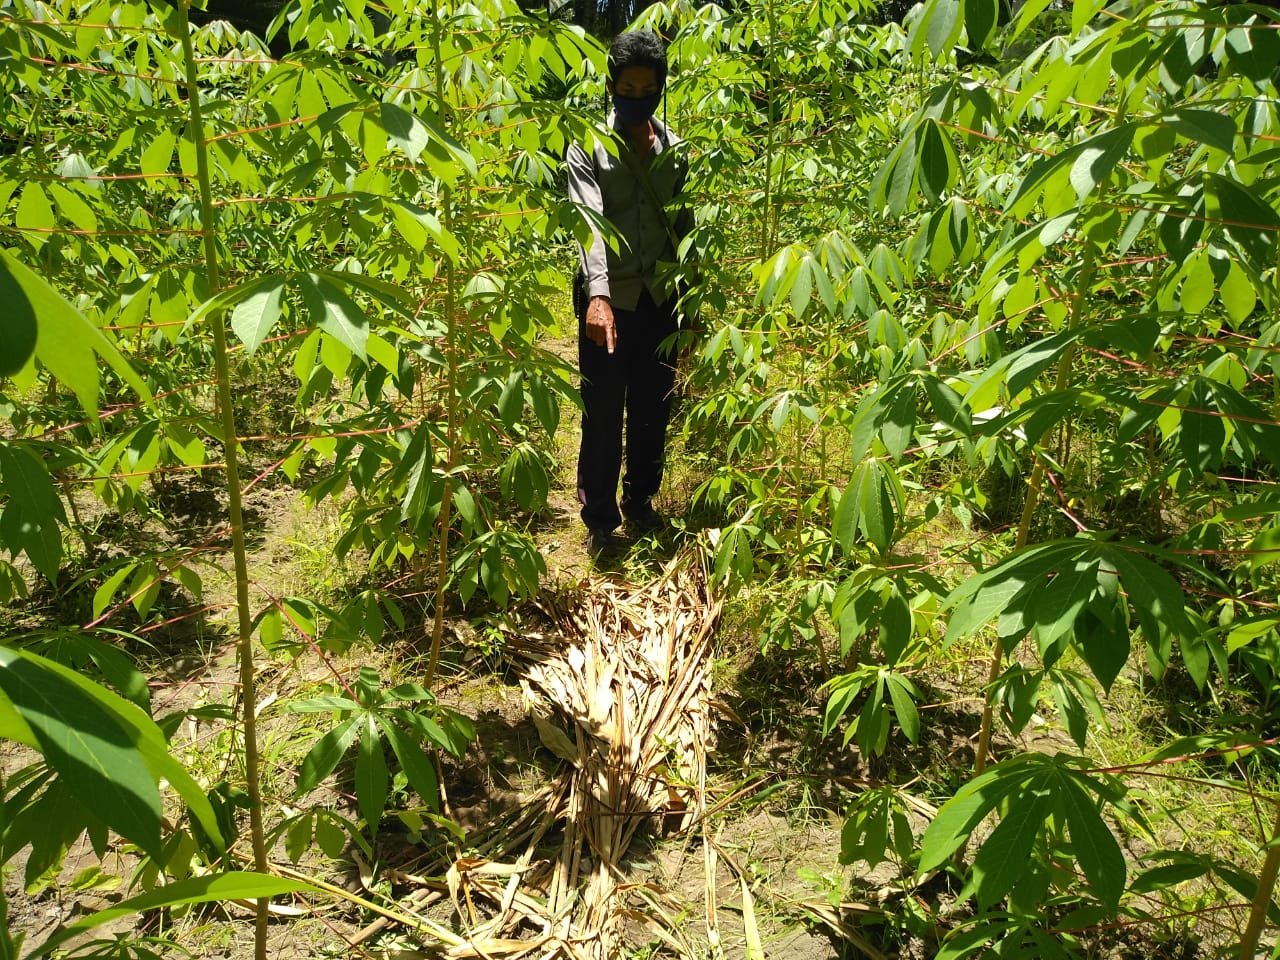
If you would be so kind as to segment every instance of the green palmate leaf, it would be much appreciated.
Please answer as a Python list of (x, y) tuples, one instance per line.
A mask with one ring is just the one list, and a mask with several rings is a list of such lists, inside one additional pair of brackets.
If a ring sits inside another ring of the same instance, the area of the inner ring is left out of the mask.
[(1107, 545), (1103, 553), (1104, 561), (1117, 572), (1128, 595), (1130, 604), (1137, 616), (1147, 643), (1148, 657), (1153, 672), (1160, 676), (1166, 664), (1169, 639), (1186, 637), (1193, 631), (1185, 611), (1185, 600), (1181, 588), (1172, 576), (1134, 549), (1126, 549), (1123, 544)]
[(965, 784), (939, 810), (922, 837), (918, 873), (924, 874), (942, 865), (964, 843), (968, 841), (973, 830), (1002, 800), (1020, 786), (1022, 773), (1013, 771), (1009, 765), (999, 765)]
[(27, 956), (26, 960), (33, 960), (50, 955), (62, 944), (89, 931), (119, 918), (165, 907), (225, 900), (261, 899), (288, 893), (315, 891), (314, 887), (303, 882), (263, 874), (235, 871), (208, 876), (190, 878), (174, 882), (120, 902), (107, 909), (80, 918), (50, 937)]
[(231, 328), (245, 345), (246, 351), (251, 356), (281, 317), (281, 301), (284, 285), (284, 277), (267, 277), (250, 284), (243, 297), (231, 312)]
[(160, 856), (161, 800), (159, 790), (131, 732), (121, 726), (111, 712), (58, 671), (49, 669), (49, 661), (12, 649), (0, 648), (0, 689), (33, 732), (49, 766), (59, 774), (77, 798), (97, 819), (159, 860)]
[(429, 155), (432, 171), (446, 180), (454, 180), (460, 168), (474, 177), (477, 171), (476, 163), (470, 152), (434, 122), (423, 119), (392, 103), (384, 102), (379, 105), (379, 124), (385, 132), (389, 143), (402, 149), (410, 159), (418, 160), (424, 151)]
[(892, 459), (897, 463), (913, 439), (916, 417), (916, 396), (913, 384), (908, 383), (896, 392), (891, 403), (887, 405), (880, 426), (880, 437)]
[(56, 223), (52, 206), (46, 193), (38, 183), (32, 182), (24, 188), (15, 213), (15, 221), (18, 228), (27, 232), (26, 237), (38, 249), (48, 242)]
[(926, 394), (938, 421), (965, 437), (971, 437), (973, 433), (972, 420), (968, 409), (959, 393), (937, 377), (927, 376), (923, 381)]
[(1241, 323), (1251, 315), (1257, 302), (1257, 294), (1252, 281), (1247, 272), (1233, 262), (1226, 278), (1222, 283), (1220, 290), (1220, 299), (1231, 321), (1237, 324)]
[[(1003, 576), (1004, 571), (992, 570), (966, 581), (948, 598), (944, 608), (954, 602), (955, 610), (949, 620), (944, 642), (946, 646), (978, 630), (992, 619), (1016, 605), (1033, 584), (1022, 576)], [(963, 596), (958, 592), (968, 587), (971, 583), (975, 583), (974, 589), (968, 591)], [(974, 582), (981, 580), (980, 587)]]
[[(34, 750), (40, 750), (39, 741), (34, 732), (26, 722), (13, 704), (0, 691), (0, 740), (7, 740), (22, 744)], [(0, 857), (0, 863), (4, 859)]]
[(532, 406), (539, 423), (549, 436), (553, 436), (559, 424), (560, 418), (559, 402), (556, 394), (548, 385), (545, 379), (540, 376), (534, 376), (529, 383), (529, 389)]
[(947, 644), (968, 635), (1008, 609), (1017, 605), (1021, 596), (1026, 592), (1043, 587), (1047, 576), (1061, 564), (1073, 562), (1073, 556), (1091, 547), (1087, 541), (1065, 540), (1036, 545), (1011, 554), (993, 567), (962, 582), (945, 599), (942, 609), (953, 609), (945, 640)]
[(1165, 115), (1162, 120), (1184, 137), (1206, 144), (1229, 153), (1233, 150), (1236, 131), (1235, 122), (1229, 117), (1214, 111), (1199, 109), (1182, 109)]
[(98, 410), (98, 366), (95, 353), (142, 398), (150, 398), (150, 391), (108, 337), (57, 294), (49, 284), (7, 252), (0, 250), (0, 303), (4, 304), (4, 327), (14, 329), (13, 343), (22, 343), (23, 331), (35, 326), (38, 332), (34, 348), (35, 355), (50, 373), (75, 393), (82, 407), (93, 416)]
[(950, 140), (936, 121), (928, 119), (921, 130), (918, 173), (920, 186), (929, 202), (937, 202), (945, 191), (953, 186), (958, 177), (959, 163)]
[(76, 229), (90, 233), (98, 229), (97, 217), (87, 202), (80, 195), (60, 184), (54, 183), (50, 185), (50, 190), (58, 210)]
[(413, 701), (435, 701), (435, 695), (431, 690), (420, 684), (411, 682), (399, 684), (387, 691), (385, 695), (388, 701), (398, 701), (402, 700)]
[(150, 710), (150, 697), (146, 677), (137, 669), (133, 660), (120, 648), (88, 634), (77, 631), (66, 630), (59, 633), (48, 646), (47, 653), (50, 659), (76, 668), (88, 661), (97, 667), (106, 681), (124, 697), (145, 711)]
[(358, 806), (371, 834), (376, 833), (384, 810), (387, 796), (387, 768), (383, 744), (377, 723), (372, 715), (366, 715), (363, 719), (355, 770), (355, 783)]
[(913, 200), (912, 193), (916, 181), (918, 158), (918, 145), (921, 127), (917, 125), (905, 135), (903, 139), (889, 154), (872, 181), (870, 192), (870, 201), (873, 214), (887, 213), (892, 216), (900, 216)]
[(400, 147), (411, 160), (417, 160), (430, 141), (430, 133), (426, 125), (417, 117), (393, 103), (383, 102), (379, 106), (381, 123), (391, 143)]
[[(1248, 560), (1248, 566), (1251, 571), (1256, 571), (1269, 564), (1280, 561), (1280, 527), (1271, 527), (1262, 531), (1252, 540), (1247, 548)], [(1241, 636), (1232, 631), (1233, 638)], [(1262, 620), (1264, 626), (1271, 621)]]
[(1079, 33), (1106, 4), (1107, 0), (1073, 0), (1072, 9), (1072, 33)]
[(864, 861), (873, 868), (885, 859), (885, 853), (888, 846), (890, 813), (889, 803), (882, 801), (869, 808), (863, 804), (845, 820), (841, 833), (840, 863), (847, 865)]
[(1166, 863), (1146, 870), (1136, 876), (1128, 888), (1130, 893), (1141, 894), (1150, 893), (1171, 888), (1179, 884), (1191, 881), (1205, 875), (1209, 870), (1209, 864), (1201, 860)]
[(1038, 439), (1062, 420), (1082, 412), (1094, 404), (1093, 398), (1077, 388), (1071, 388), (1061, 391), (1054, 391), (1031, 398), (1006, 416), (993, 418), (983, 423), (977, 432), (984, 436), (1006, 436), (1010, 430), (1021, 424), (1025, 436)]
[(216, 850), (224, 849), (224, 839), (217, 818), (204, 789), (168, 751), (165, 735), (147, 713), (114, 692), (62, 665), (25, 652), (21, 656), (37, 662), (45, 669), (57, 675), (88, 698), (97, 702), (127, 734), (146, 764), (152, 778), (156, 782), (167, 782), (186, 803), (188, 811), (203, 829)]
[(868, 460), (857, 467), (837, 509), (836, 524), (837, 535), (846, 549), (851, 549), (854, 541), (854, 530), (859, 531), (882, 553), (887, 550), (893, 534), (894, 522), (893, 504), (883, 467), (878, 461)]
[(1253, 24), (1229, 30), (1226, 35), (1225, 52), (1231, 69), (1253, 80), (1266, 80), (1274, 74), (1276, 62), (1280, 62), (1280, 33), (1259, 20), (1255, 20)]
[(1125, 887), (1127, 869), (1123, 853), (1094, 801), (1072, 777), (1064, 778), (1056, 795), (1057, 801), (1065, 808), (1067, 825), (1076, 859), (1093, 891), (1113, 914), (1118, 908), (1120, 899)]
[(432, 809), (439, 809), (439, 785), (434, 763), (428, 757), (422, 745), (407, 734), (394, 723), (384, 721), (381, 725), (383, 735), (391, 746), (411, 786), (425, 804)]
[[(1026, 216), (1031, 212), (1036, 200), (1059, 182), (1055, 178), (1065, 176), (1077, 200), (1082, 200), (1090, 194), (1096, 185), (1106, 179), (1127, 150), (1133, 138), (1138, 125), (1130, 123), (1104, 132), (1052, 156), (1043, 157), (1032, 165), (1009, 204), (1008, 212), (1015, 216)], [(1053, 213), (1062, 212), (1059, 206)]]
[(897, 721), (904, 734), (911, 743), (918, 743), (920, 731), (919, 714), (914, 699), (919, 693), (911, 682), (904, 677), (889, 672), (885, 677), (886, 685)]
[(894, 580), (892, 588), (886, 595), (882, 594), (879, 622), (880, 629), (879, 637), (886, 664), (891, 665), (897, 664), (910, 642), (913, 632), (913, 619), (909, 600), (901, 582)]
[(1197, 190), (1176, 206), (1170, 205), (1160, 221), (1158, 232), (1162, 244), (1175, 262), (1181, 263), (1192, 253), (1205, 231), (1207, 214), (1206, 199), (1203, 190)]
[(1069, 675), (1063, 671), (1053, 671), (1051, 685), (1054, 701), (1058, 708), (1060, 718), (1066, 727), (1068, 734), (1079, 748), (1083, 748), (1087, 739), (1089, 715), (1088, 707), (1092, 705), (1092, 700), (1086, 700), (1085, 691), (1077, 684), (1070, 682)]
[(1178, 448), (1189, 468), (1198, 474), (1217, 470), (1221, 463), (1226, 435), (1222, 417), (1211, 413), (1197, 411), (1210, 409), (1206, 404), (1211, 401), (1203, 390), (1195, 390), (1189, 399), (1190, 409), (1183, 409), (1179, 424)]
[(1002, 704), (1010, 731), (1017, 736), (1030, 721), (1039, 703), (1039, 695), (1044, 675), (1043, 671), (1033, 671), (1016, 662), (1008, 668), (998, 680), (995, 699)]
[[(380, 278), (348, 272), (336, 271), (320, 271), (317, 275), (331, 282), (336, 286), (366, 295), (376, 302), (407, 319), (414, 319), (418, 311), (418, 300), (415, 294), (396, 284)], [(450, 237), (454, 244), (456, 249), (456, 240)]]
[(1275, 264), (1278, 238), (1280, 234), (1280, 214), (1254, 191), (1229, 178), (1216, 174), (1211, 174), (1205, 177), (1207, 192), (1213, 202), (1208, 211), (1210, 218), (1221, 223), (1221, 229), (1237, 246), (1259, 271)]
[(852, 551), (857, 540), (859, 510), (854, 486), (851, 482), (841, 495), (835, 507), (832, 524), (832, 532), (836, 540), (846, 552)]
[(300, 796), (314, 789), (337, 765), (359, 731), (358, 722), (362, 719), (359, 715), (348, 718), (324, 735), (312, 748), (304, 759), (300, 768), (295, 793)]
[(974, 50), (982, 49), (995, 31), (998, 20), (1000, 0), (963, 0), (964, 23), (969, 47)]
[(408, 727), (422, 736), (427, 742), (435, 744), (455, 756), (461, 756), (474, 735), (474, 728), (470, 721), (460, 715), (447, 712), (440, 714), (441, 724), (424, 713), (410, 710), (399, 710), (395, 713)]
[(1198, 688), (1203, 689), (1208, 680), (1211, 664), (1211, 649), (1200, 634), (1194, 633), (1183, 638), (1180, 648), (1183, 663), (1189, 675)]
[(1080, 336), (1078, 332), (1068, 330), (1032, 344), (1009, 355), (1007, 359), (1007, 373), (1006, 382), (1010, 397), (1015, 397), (1034, 382), (1039, 376), (1060, 359), (1065, 350)]
[(1202, 250), (1191, 258), (1186, 266), (1183, 281), (1179, 291), (1180, 304), (1185, 312), (1192, 315), (1200, 314), (1214, 297), (1215, 285), (1212, 266), (1206, 253)]
[(509, 429), (514, 428), (524, 408), (524, 377), (522, 371), (516, 370), (510, 374), (501, 391), (497, 403), (497, 407), (501, 420)]
[(296, 864), (305, 853), (312, 840), (315, 821), (314, 815), (309, 813), (296, 817), (289, 825), (285, 833), (285, 851), (291, 862)]
[(443, 492), (443, 485), (436, 483), (433, 469), (434, 461), (430, 439), (430, 429), (424, 424), (415, 429), (400, 461), (399, 470), (407, 473), (405, 494), (401, 505), (401, 519), (412, 522), (419, 528), (434, 522)]
[[(59, 778), (41, 776), (27, 782), (9, 801), (14, 814), (6, 825), (2, 858), (8, 861), (25, 851), (26, 855), (23, 876), (27, 889), (32, 892), (47, 884), (62, 864), (70, 847), (86, 833), (92, 833), (91, 840), (99, 850), (105, 851), (108, 840), (101, 822), (93, 817), (88, 808), (74, 797), (66, 782)], [(37, 797), (36, 789), (44, 787)]]
[(320, 713), (340, 711), (352, 711), (360, 709), (360, 703), (348, 697), (332, 695), (326, 695), (307, 699), (303, 701), (292, 701), (285, 705), (288, 712), (303, 713)]
[[(1018, 929), (1020, 921), (1016, 918), (997, 915), (995, 919), (980, 918), (969, 927), (953, 930), (939, 947), (932, 960), (967, 960), (971, 957), (984, 956), (989, 953), (993, 945), (1006, 942), (1004, 936)], [(1058, 960), (1039, 954), (1036, 960)], [(1050, 0), (1040, 0), (1041, 6), (1046, 5)]]
[(366, 360), (366, 344), (369, 334), (369, 321), (356, 303), (344, 292), (324, 277), (311, 273), (298, 276), (298, 284), (310, 315), (312, 324), (329, 334), (362, 360)]
[(1280, 466), (1280, 429), (1263, 410), (1228, 384), (1210, 382), (1205, 384), (1212, 399), (1210, 409), (1218, 409), (1229, 416), (1236, 432), (1236, 438), (1246, 438), (1260, 454), (1270, 460), (1272, 464)]
[(139, 163), (141, 172), (150, 175), (155, 175), (168, 171), (177, 141), (176, 135), (162, 128), (142, 152)]
[[(793, 272), (793, 277), (790, 287), (790, 301), (793, 313), (798, 317), (802, 315), (810, 302), (813, 285), (813, 273), (816, 265), (811, 253), (806, 252), (797, 259)], [(781, 286), (786, 287), (785, 281)]]
[(1030, 611), (1033, 617), (1040, 645), (1042, 649), (1052, 644), (1054, 640), (1073, 629), (1076, 619), (1084, 607), (1092, 598), (1097, 589), (1101, 562), (1098, 557), (1079, 559), (1056, 575), (1046, 588), (1036, 592)]
[(390, 207), (397, 230), (414, 249), (420, 252), (426, 249), (429, 240), (434, 241), (436, 246), (450, 261), (457, 262), (461, 249), (456, 237), (441, 225), (438, 217), (416, 205), (403, 200), (396, 199), (390, 201)]
[(961, 12), (961, 0), (929, 0), (917, 25), (916, 32), (922, 36), (914, 36), (911, 40), (912, 54), (916, 55), (920, 50), (920, 40), (924, 40), (935, 57), (949, 50), (957, 41), (962, 27)]
[[(38, 331), (37, 319), (34, 311), (20, 309), (13, 311), (6, 311), (4, 318), (0, 322), (0, 377), (10, 376), (22, 370), (34, 355)], [(4, 280), (0, 278), (0, 285)]]
[(1076, 621), (1074, 638), (1083, 658), (1104, 689), (1109, 690), (1127, 662), (1131, 651), (1131, 646), (1128, 625), (1122, 621), (1119, 610), (1112, 606), (1103, 614), (1091, 608), (1086, 610)]
[(0, 546), (14, 555), (24, 552), (37, 569), (52, 582), (56, 582), (63, 551), (63, 545), (60, 525), (66, 523), (65, 509), (44, 463), (29, 449), (0, 441), (0, 490), (8, 496), (8, 501), (0, 506)]
[(1002, 899), (1027, 872), (1033, 864), (1032, 850), (1036, 840), (1044, 830), (1044, 823), (1051, 810), (1050, 796), (1042, 789), (1020, 791), (1010, 803), (1006, 813), (975, 856), (972, 868), (979, 908), (985, 909)]

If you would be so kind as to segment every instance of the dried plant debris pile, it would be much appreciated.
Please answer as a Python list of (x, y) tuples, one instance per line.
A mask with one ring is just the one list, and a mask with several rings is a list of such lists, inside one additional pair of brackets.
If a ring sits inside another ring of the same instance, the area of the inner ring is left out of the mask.
[[(624, 927), (638, 924), (682, 953), (660, 889), (627, 880), (626, 853), (638, 830), (647, 824), (654, 832), (673, 833), (699, 821), (703, 808), (709, 717), (711, 644), (721, 604), (709, 596), (705, 571), (691, 553), (675, 557), (658, 580), (640, 588), (591, 579), (569, 601), (559, 601), (545, 608), (559, 627), (559, 638), (528, 636), (517, 644), (528, 665), (522, 683), (529, 708), (545, 745), (567, 762), (562, 774), (537, 801), (542, 815), (525, 852), (514, 864), (455, 865), (449, 883), (461, 915), (492, 914), (449, 952), (450, 957), (529, 956), (594, 960), (617, 957)], [(538, 860), (535, 848), (555, 827), (563, 829), (563, 841), (556, 857)], [(486, 900), (498, 910), (477, 910), (476, 899)]]

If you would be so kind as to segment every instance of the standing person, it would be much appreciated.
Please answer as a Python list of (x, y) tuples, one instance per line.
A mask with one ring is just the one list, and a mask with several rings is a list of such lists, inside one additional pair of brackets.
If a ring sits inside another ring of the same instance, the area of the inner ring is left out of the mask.
[[(653, 31), (639, 30), (621, 33), (610, 46), (606, 86), (614, 106), (608, 122), (618, 136), (616, 157), (600, 143), (589, 152), (575, 142), (567, 153), (569, 196), (608, 220), (619, 237), (619, 250), (613, 252), (593, 224), (591, 246), (579, 248), (581, 265), (574, 291), (574, 307), (578, 318), (581, 394), (584, 408), (577, 476), (582, 518), (588, 529), (588, 550), (595, 555), (616, 545), (613, 533), (625, 517), (629, 527), (642, 533), (659, 529), (664, 522), (650, 502), (661, 486), (666, 433), (675, 374), (674, 355), (660, 346), (676, 332), (676, 290), (657, 277), (657, 263), (676, 261), (678, 235), (665, 208), (683, 187), (686, 167), (675, 147), (682, 141), (654, 116), (668, 75), (665, 45)], [(626, 424), (626, 472), (622, 479), (621, 511), (617, 494), (622, 463), (624, 412)]]

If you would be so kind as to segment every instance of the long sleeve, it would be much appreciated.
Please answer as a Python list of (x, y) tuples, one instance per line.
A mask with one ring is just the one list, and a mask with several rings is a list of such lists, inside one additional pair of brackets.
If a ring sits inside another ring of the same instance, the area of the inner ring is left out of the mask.
[[(568, 191), (571, 202), (588, 208), (601, 217), (605, 214), (604, 201), (592, 159), (580, 144), (574, 143), (569, 148), (566, 160), (568, 171)], [(607, 244), (595, 223), (591, 223), (592, 242), (589, 248), (579, 245), (580, 260), (587, 283), (587, 297), (610, 297), (611, 293), (608, 268)]]

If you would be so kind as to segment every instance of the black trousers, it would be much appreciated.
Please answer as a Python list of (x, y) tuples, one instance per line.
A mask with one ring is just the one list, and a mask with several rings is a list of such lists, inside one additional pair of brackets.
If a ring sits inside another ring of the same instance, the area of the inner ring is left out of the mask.
[[(584, 409), (577, 479), (582, 521), (592, 530), (612, 530), (620, 524), (622, 515), (641, 510), (659, 490), (663, 472), (665, 441), (675, 376), (673, 353), (659, 346), (677, 330), (674, 303), (655, 304), (647, 289), (633, 311), (614, 309), (617, 335), (614, 354), (590, 341), (585, 334), (586, 297), (580, 287), (575, 290), (575, 309), (578, 317), (581, 394)], [(624, 415), (626, 431), (626, 472), (622, 479), (621, 515), (617, 497), (619, 476), (622, 465)]]

